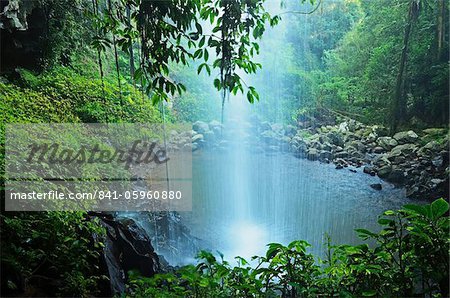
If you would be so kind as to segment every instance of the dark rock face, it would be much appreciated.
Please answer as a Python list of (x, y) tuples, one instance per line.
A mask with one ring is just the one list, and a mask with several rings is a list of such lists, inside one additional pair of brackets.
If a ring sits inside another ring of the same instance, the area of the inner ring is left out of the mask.
[(382, 190), (382, 185), (378, 183), (374, 184), (370, 184), (370, 187), (376, 190)]
[(18, 67), (30, 69), (40, 69), (39, 64), (43, 54), (40, 49), (46, 40), (46, 33), (48, 29), (48, 22), (45, 21), (48, 17), (44, 9), (40, 6), (38, 1), (25, 1), (11, 0), (9, 1), (1, 1), (1, 7), (2, 15), (0, 19), (0, 42), (2, 46), (1, 65), (0, 71), (2, 74), (12, 72)]
[(156, 254), (149, 238), (145, 232), (131, 219), (115, 219), (110, 216), (101, 217), (102, 221), (102, 225), (106, 228), (107, 232), (104, 251), (110, 279), (112, 293), (117, 294), (125, 293), (125, 285), (128, 279), (127, 273), (131, 270), (139, 271), (142, 276), (150, 277), (157, 273), (163, 272), (164, 268), (162, 265), (167, 263)]

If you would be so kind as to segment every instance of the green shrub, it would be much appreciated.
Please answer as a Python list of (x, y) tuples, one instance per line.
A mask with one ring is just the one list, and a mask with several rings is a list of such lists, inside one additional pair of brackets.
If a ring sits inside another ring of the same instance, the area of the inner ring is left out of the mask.
[(378, 221), (382, 230), (376, 233), (363, 229), (356, 230), (362, 239), (373, 241), (374, 245), (363, 244), (354, 246), (350, 245), (331, 246), (328, 242), (326, 258), (317, 262), (307, 251), (309, 244), (304, 241), (295, 241), (286, 246), (276, 243), (270, 243), (265, 256), (254, 256), (251, 263), (240, 257), (236, 257), (239, 266), (232, 267), (221, 255), (219, 261), (213, 253), (203, 251), (199, 253), (197, 266), (186, 266), (173, 273), (158, 275), (151, 278), (142, 278), (136, 272), (132, 273), (128, 287), (129, 297), (335, 297), (365, 297), (369, 296), (392, 297), (430, 296), (439, 297), (448, 295), (449, 217), (445, 215), (448, 211), (449, 205), (445, 200), (439, 199), (429, 205), (406, 205), (400, 210), (383, 212)]

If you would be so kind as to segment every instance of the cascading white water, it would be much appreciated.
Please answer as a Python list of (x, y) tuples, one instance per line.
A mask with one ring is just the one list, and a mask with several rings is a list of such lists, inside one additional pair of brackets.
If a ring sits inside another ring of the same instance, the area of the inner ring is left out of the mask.
[[(332, 165), (295, 158), (291, 153), (260, 149), (263, 145), (259, 137), (258, 122), (254, 118), (270, 117), (273, 122), (289, 119), (282, 107), (283, 93), (283, 76), (286, 71), (283, 64), (283, 54), (289, 50), (285, 37), (291, 25), (283, 23), (265, 33), (261, 48), (262, 55), (258, 60), (265, 66), (269, 65), (270, 72), (262, 71), (254, 77), (244, 76), (247, 85), (253, 85), (259, 90), (272, 90), (270, 99), (266, 94), (260, 94), (263, 106), (251, 105), (241, 96), (233, 97), (226, 103), (223, 134), (225, 141), (223, 146), (213, 149), (204, 149), (194, 152), (193, 163), (193, 211), (181, 213), (183, 223), (190, 229), (192, 234), (202, 240), (201, 248), (222, 251), (228, 260), (238, 255), (248, 258), (256, 254), (264, 254), (267, 243), (274, 242), (288, 243), (298, 239), (305, 239), (313, 245), (312, 252), (318, 256), (322, 254), (326, 234), (330, 235), (334, 243), (355, 243), (359, 241), (354, 233), (353, 228), (376, 228), (376, 217), (384, 210), (401, 206), (405, 202), (404, 191), (382, 182), (379, 178), (363, 174), (360, 168), (356, 174), (346, 169), (337, 171)], [(369, 185), (374, 183), (380, 183), (384, 186), (382, 191), (373, 190)], [(279, 10), (279, 5), (274, 1), (270, 3), (271, 10)], [(173, 262), (186, 263), (186, 256), (183, 256)], [(297, 100), (302, 100), (304, 95), (301, 91)], [(306, 26), (301, 33), (307, 34)], [(308, 17), (304, 16), (305, 24)]]

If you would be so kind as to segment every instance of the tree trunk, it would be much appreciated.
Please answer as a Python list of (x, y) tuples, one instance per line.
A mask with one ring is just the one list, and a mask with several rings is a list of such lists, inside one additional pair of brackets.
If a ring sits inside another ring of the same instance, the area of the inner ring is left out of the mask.
[[(129, 53), (130, 75), (133, 81), (134, 86), (135, 84), (134, 76), (135, 72), (135, 67), (133, 47), (133, 43), (132, 42), (129, 48)], [(127, 24), (130, 28), (131, 26), (131, 13), (130, 6), (128, 5), (126, 5), (126, 10)]]
[(438, 62), (441, 59), (442, 55), (442, 50), (444, 42), (445, 30), (444, 22), (445, 16), (445, 5), (444, 0), (438, 0), (438, 9), (437, 30), (437, 58)]
[(410, 36), (412, 24), (418, 16), (419, 8), (419, 0), (412, 0), (410, 3), (407, 23), (405, 28), (402, 51), (400, 60), (399, 71), (397, 76), (394, 97), (394, 102), (392, 114), (391, 118), (391, 134), (395, 133), (399, 125), (404, 122), (407, 110), (407, 104), (406, 99), (403, 92), (404, 75), (407, 57), (408, 47)]

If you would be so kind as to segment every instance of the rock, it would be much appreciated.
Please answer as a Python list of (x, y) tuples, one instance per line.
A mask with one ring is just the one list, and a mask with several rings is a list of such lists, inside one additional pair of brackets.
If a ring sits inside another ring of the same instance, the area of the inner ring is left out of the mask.
[(349, 154), (348, 152), (342, 151), (340, 152), (336, 152), (334, 155), (335, 158), (341, 158), (343, 159), (348, 158)]
[(348, 123), (347, 122), (343, 122), (339, 124), (338, 130), (343, 133), (349, 131)]
[(439, 151), (441, 147), (435, 140), (428, 142), (428, 143), (417, 150), (417, 154), (420, 156), (425, 156), (433, 153), (434, 152)]
[(343, 165), (339, 164), (337, 164), (335, 168), (336, 169), (343, 169)]
[(261, 135), (262, 139), (268, 144), (273, 145), (277, 145), (279, 142), (277, 138), (277, 134), (274, 131), (270, 130), (265, 130)]
[(283, 135), (284, 133), (284, 129), (282, 124), (278, 123), (275, 123), (271, 125), (271, 129), (278, 134)]
[(309, 148), (307, 151), (307, 155), (306, 155), (308, 160), (318, 160), (319, 156), (319, 153), (317, 149), (313, 148)]
[(209, 143), (211, 143), (215, 141), (216, 139), (215, 134), (211, 131), (206, 131), (203, 136), (205, 141)]
[(390, 160), (395, 157), (402, 155), (404, 156), (408, 156), (415, 152), (417, 150), (417, 146), (413, 144), (402, 144), (404, 145), (399, 145), (393, 148), (388, 154), (388, 159), (390, 159)]
[(285, 128), (285, 132), (284, 130), (285, 136), (291, 137), (295, 136), (297, 132), (295, 127), (292, 125), (287, 125)]
[(163, 271), (162, 265), (165, 261), (156, 254), (147, 233), (132, 219), (117, 219), (102, 218), (101, 223), (106, 229), (105, 250), (105, 257), (108, 267), (112, 290), (114, 294), (119, 294), (124, 292), (128, 272), (131, 270), (138, 270), (141, 275), (146, 277), (150, 277)]
[(359, 152), (361, 153), (365, 153), (367, 148), (366, 147), (361, 141), (353, 140), (355, 141), (351, 141), (349, 145)]
[(328, 151), (332, 151), (333, 147), (330, 143), (322, 143), (322, 147), (321, 145), (322, 150)]
[(433, 161), (431, 161), (434, 167), (438, 168), (442, 167), (444, 163), (443, 161), (443, 157), (441, 156), (436, 156), (436, 157), (431, 160)]
[(327, 160), (329, 161), (333, 159), (333, 154), (331, 152), (327, 151), (321, 151), (320, 154), (320, 160)]
[(202, 134), (210, 130), (208, 124), (202, 121), (196, 121), (193, 125), (193, 130), (201, 134)]
[(393, 137), (399, 144), (402, 144), (413, 143), (418, 140), (418, 136), (414, 131), (410, 130), (411, 131), (405, 131), (396, 133)]
[(363, 172), (372, 176), (375, 176), (376, 174), (376, 173), (373, 168), (373, 167), (366, 166), (363, 168)]
[(384, 178), (388, 181), (395, 184), (400, 184), (404, 182), (405, 176), (403, 171), (399, 169), (394, 169)]
[(332, 131), (328, 133), (327, 136), (331, 143), (337, 146), (339, 146), (343, 147), (344, 145), (344, 141), (342, 136), (339, 132), (335, 131)]
[(370, 187), (376, 190), (380, 190), (378, 191), (382, 190), (382, 185), (379, 183), (375, 183), (377, 184), (370, 184)]
[(382, 137), (378, 138), (378, 145), (386, 150), (389, 150), (394, 147), (398, 145), (398, 142), (394, 139), (390, 137)]
[(374, 153), (379, 154), (384, 152), (386, 150), (382, 147), (378, 146), (376, 146), (373, 150)]
[(212, 120), (209, 124), (209, 128), (212, 129), (215, 127), (217, 127), (222, 128), (223, 124), (216, 120)]
[(264, 131), (271, 130), (272, 130), (272, 128), (269, 122), (265, 121), (264, 121), (262, 122), (261, 122), (260, 126), (260, 130), (264, 132)]
[(369, 134), (366, 139), (366, 141), (370, 143), (375, 142), (376, 142), (376, 141), (378, 137), (378, 135), (376, 133), (372, 132), (370, 133)]
[(380, 167), (380, 168), (387, 165), (390, 165), (391, 163), (390, 161), (385, 154), (383, 154), (375, 157), (372, 162), (376, 167)]
[(204, 136), (201, 134), (195, 134), (194, 136), (193, 134), (192, 141), (193, 143), (197, 143), (202, 141), (204, 140)]
[(443, 179), (439, 179), (436, 178), (429, 180), (432, 181), (430, 182), (436, 185), (438, 185), (446, 181)]
[(390, 165), (386, 165), (378, 169), (377, 173), (380, 178), (386, 178), (392, 171), (392, 166)]

